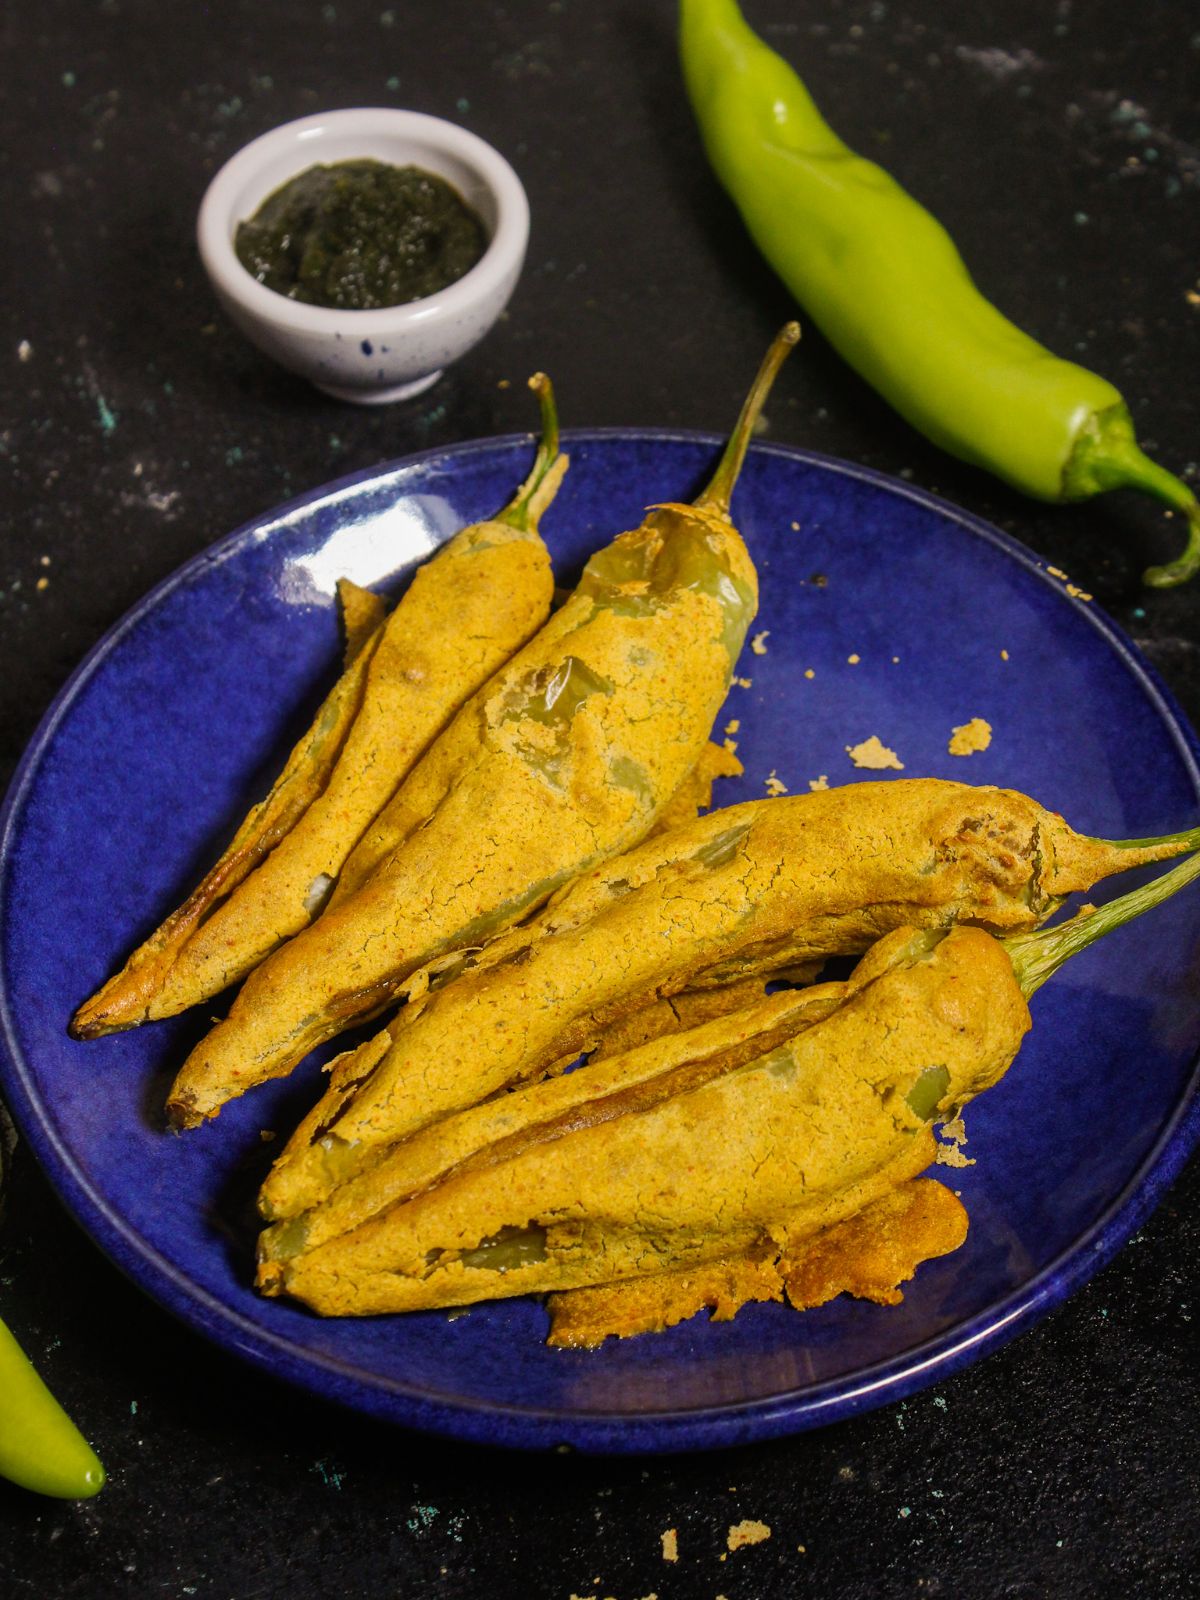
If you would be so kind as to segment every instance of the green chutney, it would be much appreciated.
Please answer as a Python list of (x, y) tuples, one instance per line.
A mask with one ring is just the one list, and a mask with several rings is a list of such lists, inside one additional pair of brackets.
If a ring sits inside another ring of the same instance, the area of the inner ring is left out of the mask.
[(269, 195), (251, 219), (239, 223), (234, 240), (238, 260), (261, 284), (295, 301), (339, 309), (368, 310), (406, 303), (432, 295), (461, 278), (483, 256), (489, 241), (481, 219), (446, 180), (415, 166), (400, 167), (367, 158), (311, 167)]

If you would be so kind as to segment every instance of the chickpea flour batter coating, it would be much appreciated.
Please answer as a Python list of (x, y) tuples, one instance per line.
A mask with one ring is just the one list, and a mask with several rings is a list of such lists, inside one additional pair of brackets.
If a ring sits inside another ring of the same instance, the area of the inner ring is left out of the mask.
[(730, 1320), (742, 1306), (753, 1301), (784, 1301), (797, 1311), (819, 1306), (843, 1293), (891, 1306), (904, 1299), (900, 1287), (924, 1261), (956, 1251), (968, 1234), (968, 1212), (953, 1192), (934, 1179), (917, 1178), (890, 1190), (849, 1218), (794, 1246), (782, 1247), (768, 1239), (748, 1252), (728, 1254), (699, 1266), (555, 1293), (546, 1300), (551, 1325), (547, 1345), (593, 1349), (609, 1336), (624, 1337), (662, 1330), (707, 1309), (715, 1322)]
[(739, 1013), (460, 1113), (409, 1140), (409, 1175), (400, 1199), (344, 1232), (314, 1225), (322, 1212), (266, 1230), (260, 1257), (260, 1286), (289, 1293), (327, 1316), (424, 1309), (530, 1292), (556, 1292), (697, 1267), (774, 1248), (782, 1259), (916, 1177), (936, 1156), (933, 1124), (950, 1119), (1007, 1071), (1030, 1025), (1027, 999), (1068, 957), (1200, 877), (1199, 854), (1159, 878), (1098, 909), (1087, 907), (1066, 923), (999, 941), (981, 928), (897, 929), (873, 945), (848, 981), (769, 997)]
[(426, 747), (467, 697), (536, 632), (548, 615), (554, 591), (549, 556), (538, 532), (539, 519), (556, 494), (568, 462), (558, 449), (558, 428), (552, 388), (543, 373), (530, 380), (542, 407), (542, 439), (530, 474), (508, 507), (493, 518), (461, 530), (421, 567), (385, 624), (374, 629), (333, 690), (266, 801), (252, 811), (230, 848), (184, 904), (130, 958), (125, 968), (79, 1009), (70, 1028), (75, 1037), (89, 1038), (175, 1014), (239, 981), (271, 952), (317, 917), (355, 844)]
[(727, 509), (754, 423), (777, 370), (800, 333), (792, 323), (775, 339), (710, 484), (693, 505), (665, 504), (652, 509), (641, 526), (592, 556), (576, 590), (533, 640), (471, 699), (425, 754), (345, 864), (340, 891), (320, 918), (251, 973), (226, 1019), (191, 1053), (170, 1094), (167, 1113), (178, 1126), (194, 1126), (255, 1083), (287, 1073), (311, 1048), (399, 999), (412, 972), (445, 951), (478, 943), (520, 918), (576, 874), (643, 839), (700, 758), (758, 601), (754, 567)]
[(464, 959), (475, 963), (409, 1007), (359, 1054), (339, 1061), (325, 1096), (295, 1132), (265, 1183), (259, 1202), (267, 1217), (285, 1217), (312, 1206), (399, 1138), (511, 1085), (562, 1067), (598, 1043), (607, 1024), (676, 990), (730, 983), (834, 955), (857, 954), (898, 924), (938, 927), (971, 920), (1000, 933), (1032, 929), (1073, 892), (1089, 888), (1108, 874), (1193, 847), (1200, 834), (1128, 845), (1087, 839), (1031, 799), (1012, 791), (927, 779), (870, 782), (732, 806), (655, 838), (577, 880), (536, 917)]
[[(1028, 1026), (1027, 1009), (1001, 946), (981, 929), (955, 928), (946, 935), (899, 929), (874, 948), (848, 985), (824, 985), (828, 1014), (788, 1033), (761, 1026), (739, 1042), (737, 1019), (723, 1019), (674, 1038), (675, 1067), (580, 1110), (479, 1151), (414, 1197), (282, 1264), (283, 1288), (326, 1316), (420, 1309), (529, 1292), (555, 1291), (697, 1265), (729, 1250), (750, 1251), (767, 1238), (792, 1245), (841, 1221), (931, 1164), (937, 1151), (931, 1122), (996, 1081), (1014, 1055)], [(529, 1120), (550, 1091), (589, 1074), (584, 1071), (518, 1092)]]

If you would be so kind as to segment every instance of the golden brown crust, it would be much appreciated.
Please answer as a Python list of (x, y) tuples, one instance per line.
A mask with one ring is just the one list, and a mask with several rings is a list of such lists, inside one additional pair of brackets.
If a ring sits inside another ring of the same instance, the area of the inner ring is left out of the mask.
[(804, 1242), (781, 1248), (769, 1238), (747, 1251), (714, 1260), (695, 1268), (549, 1295), (550, 1332), (546, 1343), (557, 1347), (594, 1348), (610, 1336), (623, 1337), (662, 1330), (707, 1309), (715, 1322), (729, 1320), (748, 1302), (787, 1300), (797, 1311), (821, 1305), (843, 1293), (891, 1306), (904, 1298), (899, 1285), (910, 1280), (922, 1262), (953, 1252), (965, 1239), (969, 1220), (961, 1202), (947, 1187), (931, 1179), (915, 1179), (896, 1187), (845, 1220)]

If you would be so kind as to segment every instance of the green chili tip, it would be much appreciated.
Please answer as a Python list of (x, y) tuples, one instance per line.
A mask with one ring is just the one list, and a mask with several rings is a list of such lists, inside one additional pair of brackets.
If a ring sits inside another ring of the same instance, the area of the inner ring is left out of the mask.
[(552, 497), (566, 468), (566, 458), (559, 455), (559, 428), (556, 402), (552, 382), (545, 373), (537, 372), (528, 381), (528, 386), (538, 397), (541, 420), (541, 437), (531, 471), (514, 498), (497, 519), (523, 531), (534, 532), (541, 514)]
[(780, 367), (801, 336), (800, 324), (792, 320), (781, 329), (766, 354), (753, 384), (744, 402), (735, 425), (711, 481), (694, 503), (698, 507), (710, 506), (727, 513), (731, 496), (755, 426)]
[(1173, 562), (1149, 568), (1143, 573), (1143, 583), (1158, 588), (1179, 586), (1200, 571), (1200, 505), (1191, 487), (1145, 454), (1135, 438), (1132, 419), (1123, 401), (1092, 415), (1076, 437), (1063, 473), (1061, 498), (1075, 502), (1112, 489), (1132, 489), (1150, 495), (1187, 519), (1188, 535), (1184, 550)]
[(1113, 930), (1160, 904), (1200, 876), (1200, 852), (1157, 878), (1099, 907), (1086, 907), (1065, 922), (1028, 934), (1012, 936), (1002, 941), (1011, 961), (1019, 986), (1027, 999), (1069, 958)]

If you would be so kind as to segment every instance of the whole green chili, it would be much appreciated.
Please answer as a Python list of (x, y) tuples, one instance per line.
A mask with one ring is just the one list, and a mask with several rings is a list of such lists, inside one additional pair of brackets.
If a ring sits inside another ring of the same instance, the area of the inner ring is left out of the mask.
[(37, 1493), (69, 1500), (93, 1497), (105, 1485), (104, 1467), (45, 1385), (5, 1324), (0, 1320), (0, 1475)]
[[(6, 1325), (0, 1319), (0, 1475), (33, 1491), (62, 1498), (86, 1498), (98, 1492), (105, 1482), (105, 1472), (93, 1452), (45, 1386)], [(4, 1106), (0, 1103), (0, 1221), (3, 1217), (4, 1190), (10, 1158), (17, 1136)]]
[(1006, 319), (978, 291), (946, 230), (880, 167), (852, 152), (828, 126), (794, 70), (751, 31), (734, 0), (681, 0), (680, 46), (685, 80), (710, 160), (762, 252), (841, 355), (904, 417), (937, 445), (1035, 497), (1054, 502), (1077, 501), (1122, 486), (1146, 491), (1187, 518), (1187, 544), (1176, 561), (1146, 570), (1143, 581), (1160, 588), (1182, 583), (1200, 569), (1200, 505), (1190, 487), (1145, 456), (1137, 444), (1129, 411), (1118, 390), (1105, 379), (1052, 354)]

